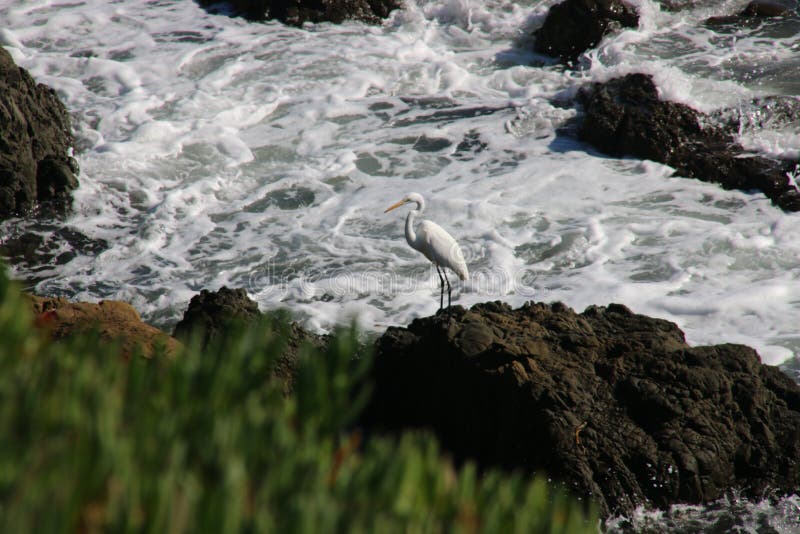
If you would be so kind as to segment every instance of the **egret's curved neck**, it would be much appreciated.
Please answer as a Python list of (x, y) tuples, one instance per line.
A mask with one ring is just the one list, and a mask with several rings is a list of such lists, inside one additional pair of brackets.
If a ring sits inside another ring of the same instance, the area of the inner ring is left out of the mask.
[(415, 218), (422, 213), (425, 205), (417, 201), (417, 209), (410, 211), (407, 216), (405, 224), (405, 236), (408, 243), (411, 247), (417, 249), (416, 242), (417, 238), (414, 226)]

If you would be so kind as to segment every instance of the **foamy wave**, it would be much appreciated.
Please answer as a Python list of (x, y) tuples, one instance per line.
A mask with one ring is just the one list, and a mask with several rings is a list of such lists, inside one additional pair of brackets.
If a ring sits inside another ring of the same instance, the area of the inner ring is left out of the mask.
[[(326, 329), (353, 313), (370, 330), (436, 311), (440, 285), (427, 260), (404, 243), (403, 214), (382, 212), (413, 189), (427, 196), (429, 217), (455, 235), (465, 253), (473, 278), (454, 290), (455, 303), (466, 305), (499, 298), (518, 306), (527, 300), (562, 301), (579, 310), (589, 305), (622, 302), (635, 311), (676, 321), (694, 343), (743, 342), (757, 347), (765, 361), (776, 363), (797, 353), (795, 307), (800, 301), (798, 215), (779, 212), (764, 198), (676, 177), (663, 164), (602, 157), (567, 133), (577, 113), (569, 101), (581, 84), (632, 72), (653, 73), (662, 96), (707, 111), (753, 99), (771, 86), (789, 87), (798, 81), (764, 69), (743, 77), (750, 62), (788, 62), (796, 38), (784, 37), (767, 46), (758, 35), (732, 37), (696, 23), (712, 9), (701, 5), (684, 12), (663, 12), (655, 1), (640, 0), (641, 25), (608, 38), (583, 59), (587, 70), (572, 72), (548, 63), (530, 51), (528, 31), (542, 20), (549, 4), (505, 1), (445, 0), (411, 4), (381, 26), (318, 24), (300, 30), (275, 23), (256, 24), (206, 13), (193, 2), (128, 2), (34, 3), (18, 0), (0, 8), (5, 25), (0, 41), (36, 79), (54, 86), (73, 114), (82, 176), (69, 228), (93, 246), (57, 242), (58, 253), (72, 249), (75, 258), (61, 264), (17, 268), (17, 275), (34, 280), (40, 292), (86, 299), (116, 298), (130, 301), (151, 321), (168, 326), (177, 319), (194, 291), (224, 285), (246, 287), (264, 309), (287, 305), (312, 328)], [(796, 155), (797, 139), (792, 129), (763, 127), (742, 132), (746, 147), (772, 155)], [(6, 235), (33, 227), (15, 220), (1, 227)], [(59, 241), (58, 223), (35, 228)]]

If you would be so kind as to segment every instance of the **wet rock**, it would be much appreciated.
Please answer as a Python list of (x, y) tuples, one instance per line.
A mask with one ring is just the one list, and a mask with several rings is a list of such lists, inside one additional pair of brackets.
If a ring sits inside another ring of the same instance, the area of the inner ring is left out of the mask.
[(473, 459), (481, 465), (545, 473), (600, 504), (604, 513), (627, 512), (642, 504), (663, 508), (675, 503), (711, 502), (734, 488), (761, 499), (763, 490), (794, 493), (800, 482), (800, 387), (776, 368), (762, 365), (756, 352), (740, 344), (690, 348), (675, 323), (635, 314), (623, 306), (591, 307), (579, 315), (564, 305), (529, 304), (515, 310), (501, 303), (485, 303), (466, 310), (457, 306), (434, 316), (415, 320), (406, 328), (390, 327), (378, 341), (372, 379), (375, 392), (361, 423), (374, 431), (397, 431), (413, 427), (430, 428), (457, 460)]
[[(340, 23), (346, 20), (356, 20), (373, 24), (378, 24), (389, 16), (390, 12), (401, 7), (403, 3), (399, 0), (232, 0), (224, 3), (231, 6), (235, 14), (243, 16), (249, 20), (260, 21), (271, 19), (276, 19), (288, 24), (299, 26), (306, 22), (329, 22)], [(215, 0), (197, 0), (201, 6), (216, 8), (223, 3)]]
[(563, 63), (574, 63), (581, 54), (597, 45), (606, 34), (618, 31), (625, 27), (638, 27), (638, 16), (635, 9), (620, 0), (567, 0), (551, 7), (541, 28), (534, 32), (535, 42), (535, 50), (540, 53), (559, 57)]
[(137, 312), (130, 304), (116, 301), (102, 301), (98, 303), (71, 302), (63, 298), (50, 298), (27, 295), (38, 326), (48, 331), (53, 340), (60, 340), (82, 333), (93, 331), (99, 332), (101, 340), (119, 342), (123, 356), (127, 357), (139, 353), (148, 357), (162, 350), (167, 355), (175, 354), (180, 346), (179, 342), (162, 331), (143, 322)]
[(775, 17), (784, 16), (790, 13), (791, 9), (789, 6), (782, 3), (768, 0), (752, 0), (740, 14), (743, 17)]
[(293, 185), (293, 186), (283, 189), (274, 190), (268, 193), (262, 198), (246, 206), (243, 210), (253, 213), (261, 213), (273, 205), (282, 210), (294, 210), (309, 207), (315, 202), (315, 193), (310, 189), (305, 187)]
[(11, 56), (6, 50), (0, 47), (0, 151), (0, 218), (24, 214), (42, 202), (47, 202), (58, 211), (64, 211), (70, 204), (72, 190), (78, 186), (76, 175), (78, 171), (76, 161), (67, 154), (74, 143), (67, 111), (53, 90), (42, 84), (36, 84), (27, 71), (15, 65)]
[[(713, 17), (705, 22), (716, 20), (730, 22), (735, 22), (757, 17), (765, 17), (784, 16), (790, 13), (792, 9), (796, 7), (792, 0), (753, 0), (740, 12), (736, 15)], [(701, 0), (659, 0), (658, 2), (662, 9), (675, 12), (695, 8), (702, 5), (707, 5)]]
[(732, 131), (714, 124), (709, 117), (683, 104), (661, 100), (650, 76), (643, 74), (631, 74), (602, 84), (591, 84), (580, 91), (579, 98), (585, 109), (585, 118), (579, 130), (579, 136), (605, 153), (616, 156), (628, 155), (657, 161), (674, 167), (678, 174), (720, 184), (726, 188), (747, 191), (760, 190), (777, 205), (788, 211), (800, 211), (800, 194), (787, 175), (796, 167), (797, 161), (782, 161), (746, 155), (744, 149), (735, 142)]
[(740, 12), (734, 15), (711, 17), (704, 22), (709, 25), (715, 25), (745, 23), (746, 24), (757, 19), (786, 16), (792, 13), (792, 9), (789, 5), (779, 2), (767, 0), (753, 0)]
[(703, 0), (661, 0), (658, 2), (662, 10), (675, 12), (696, 7), (701, 4)]
[(98, 238), (91, 238), (73, 227), (65, 226), (51, 232), (35, 232), (22, 229), (18, 232), (13, 230), (0, 238), (0, 257), (6, 259), (8, 263), (32, 271), (31, 279), (26, 280), (26, 284), (33, 285), (36, 280), (36, 272), (41, 266), (66, 264), (78, 255), (95, 256), (108, 249), (109, 245), (106, 240)]
[(0, 240), (0, 256), (13, 265), (43, 263), (38, 261), (41, 259), (40, 249), (44, 243), (44, 239), (41, 235), (30, 232), (24, 232), (19, 235), (7, 236)]

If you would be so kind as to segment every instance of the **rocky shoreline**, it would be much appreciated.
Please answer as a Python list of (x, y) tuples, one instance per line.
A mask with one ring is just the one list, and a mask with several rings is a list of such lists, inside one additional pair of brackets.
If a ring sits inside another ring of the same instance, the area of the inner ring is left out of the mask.
[[(375, 341), (374, 394), (359, 425), (367, 432), (394, 432), (412, 428), (430, 429), (457, 460), (472, 459), (482, 466), (546, 473), (579, 495), (598, 502), (604, 514), (628, 513), (640, 505), (664, 508), (672, 504), (710, 502), (734, 490), (751, 497), (796, 492), (800, 482), (800, 387), (776, 368), (762, 364), (755, 350), (741, 345), (690, 347), (676, 324), (636, 314), (619, 304), (589, 308), (580, 314), (561, 304), (530, 303), (516, 310), (496, 301), (464, 309), (458, 306), (401, 328), (391, 327)], [(606, 154), (635, 156), (665, 163), (682, 175), (747, 191), (760, 190), (782, 209), (800, 212), (800, 194), (789, 176), (799, 163), (746, 154), (733, 135), (743, 118), (725, 110), (711, 116), (661, 98), (651, 76), (632, 74), (601, 84), (585, 85), (573, 102), (581, 111), (580, 139)], [(0, 114), (7, 125), (0, 140), (0, 218), (17, 217), (48, 206), (61, 213), (69, 208), (71, 191), (78, 186), (68, 112), (52, 90), (33, 81), (0, 46)], [(232, 320), (250, 322), (261, 314), (243, 290), (222, 289), (196, 295), (172, 335), (145, 324), (131, 306), (121, 302), (75, 303), (59, 298), (28, 296), (37, 325), (57, 341), (81, 332), (96, 331), (103, 340), (119, 342), (124, 356), (180, 353), (181, 342), (200, 330), (206, 344)], [(630, 6), (615, 0), (569, 0), (555, 6), (535, 36), (537, 49), (573, 67), (586, 49), (597, 45), (607, 33), (638, 24), (638, 16)], [(399, 4), (370, 2), (336, 4), (243, 2), (239, 9), (254, 19), (274, 18), (292, 24), (351, 19), (378, 22)], [(295, 358), (303, 345), (323, 346), (328, 340), (292, 324), (279, 373), (291, 390)], [(785, 17), (791, 10), (756, 1), (734, 18), (705, 21), (710, 25), (745, 23), (754, 17)], [(797, 100), (752, 102), (766, 113), (785, 113), (793, 121), (800, 113)], [(24, 241), (18, 254), (33, 258), (38, 245)], [(591, 29), (575, 25), (580, 16), (589, 18)]]
[[(747, 125), (747, 107), (752, 115), (789, 123), (800, 117), (800, 101), (794, 98), (771, 97), (743, 104), (739, 109), (722, 109), (709, 116), (680, 103), (663, 100), (651, 76), (643, 73), (633, 73), (600, 83), (581, 86), (575, 103), (582, 112), (578, 133), (579, 138), (601, 152), (615, 157), (630, 156), (656, 161), (673, 167), (676, 175), (717, 183), (726, 189), (763, 192), (774, 204), (787, 211), (800, 211), (800, 192), (792, 177), (800, 166), (799, 160), (784, 160), (752, 155), (736, 141), (736, 134)], [(638, 26), (639, 16), (634, 7), (621, 0), (567, 0), (551, 7), (542, 25), (533, 33), (535, 52), (556, 57), (569, 68), (576, 68), (581, 55), (599, 44), (604, 36)], [(792, 17), (796, 11), (780, 2), (753, 0), (737, 15), (707, 19), (704, 24), (711, 27), (746, 25), (764, 18)], [(680, 6), (667, 4), (668, 9), (680, 10)]]
[[(456, 461), (473, 460), (480, 466), (546, 474), (579, 496), (598, 503), (604, 515), (631, 513), (639, 505), (663, 509), (677, 503), (709, 503), (733, 491), (753, 498), (794, 493), (800, 485), (800, 387), (776, 367), (763, 365), (754, 349), (740, 345), (688, 346), (680, 329), (671, 322), (636, 314), (621, 305), (593, 306), (579, 314), (562, 304), (530, 303), (516, 310), (501, 302), (488, 302), (465, 309), (459, 306), (414, 321), (407, 327), (390, 327), (374, 342), (374, 366), (370, 374), (373, 395), (358, 425), (364, 432), (393, 433), (415, 428), (431, 430)], [(57, 340), (94, 329), (104, 340), (120, 342), (125, 356), (162, 352), (179, 356), (181, 341), (142, 322), (131, 306), (120, 302), (78, 303), (30, 296), (37, 323)], [(232, 321), (252, 323), (262, 315), (244, 290), (223, 288), (216, 292), (204, 291), (194, 297), (174, 332), (185, 341), (198, 331), (206, 344)], [(327, 340), (293, 323), (287, 332), (286, 349), (277, 372), (290, 391), (296, 359), (302, 345), (324, 347)]]

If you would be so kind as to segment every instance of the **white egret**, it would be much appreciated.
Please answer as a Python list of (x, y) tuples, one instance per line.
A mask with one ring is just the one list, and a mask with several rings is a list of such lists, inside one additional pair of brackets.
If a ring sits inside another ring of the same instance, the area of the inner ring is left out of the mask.
[(455, 239), (439, 225), (429, 220), (421, 220), (415, 231), (414, 226), (415, 218), (423, 213), (425, 206), (425, 201), (421, 194), (411, 193), (400, 201), (386, 209), (385, 213), (409, 203), (416, 203), (417, 208), (408, 213), (405, 224), (405, 236), (409, 245), (420, 252), (435, 265), (440, 279), (440, 309), (443, 309), (443, 296), (446, 282), (448, 293), (448, 308), (451, 302), (451, 287), (444, 268), (449, 268), (458, 275), (461, 280), (467, 280), (470, 275), (461, 250)]

